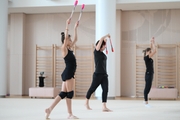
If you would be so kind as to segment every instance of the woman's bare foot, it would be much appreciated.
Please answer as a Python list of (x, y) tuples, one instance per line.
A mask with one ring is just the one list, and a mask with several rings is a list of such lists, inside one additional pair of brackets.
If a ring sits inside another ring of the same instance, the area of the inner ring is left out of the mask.
[(111, 110), (106, 107), (106, 103), (104, 101), (102, 105), (103, 105), (102, 109), (103, 107), (102, 111), (105, 112), (112, 112), (112, 110)]
[(113, 111), (107, 108), (103, 108), (103, 110), (101, 111), (106, 112), (111, 112)]
[(49, 108), (45, 109), (45, 111), (46, 114), (45, 115), (46, 119), (48, 119), (51, 112), (51, 110), (52, 109)]
[(89, 99), (86, 99), (85, 106), (87, 109), (88, 110), (92, 110), (89, 106)]
[(69, 115), (68, 118), (69, 119), (79, 119), (79, 118), (73, 115)]
[(86, 105), (85, 103), (85, 107), (88, 109), (86, 110), (92, 110), (87, 103)]

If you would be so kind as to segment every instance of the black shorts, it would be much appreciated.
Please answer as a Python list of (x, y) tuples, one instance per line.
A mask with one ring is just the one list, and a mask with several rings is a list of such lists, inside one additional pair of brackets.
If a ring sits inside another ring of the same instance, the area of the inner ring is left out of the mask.
[(72, 78), (74, 78), (75, 72), (76, 69), (71, 69), (65, 68), (65, 69), (61, 75), (62, 81), (64, 81), (68, 80)]

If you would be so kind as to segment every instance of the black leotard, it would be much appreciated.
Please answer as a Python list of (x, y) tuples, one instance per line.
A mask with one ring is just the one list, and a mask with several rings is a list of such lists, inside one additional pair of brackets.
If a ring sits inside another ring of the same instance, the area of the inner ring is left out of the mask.
[(76, 59), (73, 53), (74, 52), (68, 49), (68, 53), (67, 54), (64, 58), (64, 59), (66, 66), (62, 74), (61, 75), (63, 81), (70, 80), (68, 79), (74, 78), (74, 76), (76, 69), (76, 65), (77, 67), (76, 63)]

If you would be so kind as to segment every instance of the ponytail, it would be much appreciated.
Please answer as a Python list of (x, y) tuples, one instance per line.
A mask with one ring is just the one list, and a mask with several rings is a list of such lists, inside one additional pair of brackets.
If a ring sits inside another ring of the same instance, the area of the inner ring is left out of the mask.
[(65, 35), (65, 33), (63, 32), (61, 32), (61, 42), (64, 43)]
[(142, 51), (144, 54), (144, 58), (146, 55), (146, 49)]
[[(63, 32), (61, 32), (61, 39), (62, 45), (64, 43), (65, 35), (65, 33)], [(71, 37), (71, 35), (68, 35), (68, 37)]]
[(146, 56), (146, 52), (150, 51), (151, 49), (152, 48), (147, 48), (141, 52), (145, 53), (144, 54), (144, 58)]

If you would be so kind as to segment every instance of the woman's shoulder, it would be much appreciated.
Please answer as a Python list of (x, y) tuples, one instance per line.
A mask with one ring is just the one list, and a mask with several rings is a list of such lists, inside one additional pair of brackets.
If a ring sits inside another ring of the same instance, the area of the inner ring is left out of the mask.
[(149, 57), (149, 55), (147, 55), (143, 57), (145, 58), (143, 59), (148, 59)]
[(95, 47), (94, 52), (98, 53), (102, 52), (100, 50), (96, 50), (96, 49)]
[(94, 53), (94, 55), (99, 56), (101, 52), (100, 53), (100, 49), (98, 52), (95, 48)]

